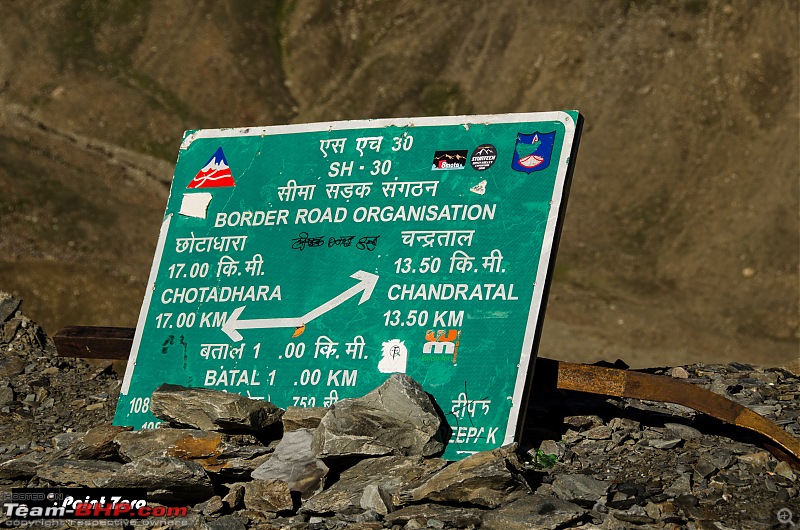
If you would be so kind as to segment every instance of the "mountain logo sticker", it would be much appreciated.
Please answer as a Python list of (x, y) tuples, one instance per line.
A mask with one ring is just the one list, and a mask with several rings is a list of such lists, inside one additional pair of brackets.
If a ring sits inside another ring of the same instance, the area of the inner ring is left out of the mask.
[(461, 170), (466, 167), (467, 157), (467, 150), (451, 150), (449, 151), (436, 151), (434, 156), (431, 170)]
[(235, 187), (234, 179), (222, 148), (220, 146), (212, 157), (208, 161), (187, 186), (188, 189), (227, 187)]
[(550, 133), (543, 133), (537, 132), (530, 134), (518, 133), (511, 166), (515, 171), (525, 172), (529, 174), (535, 171), (540, 171), (549, 167), (556, 133), (555, 131)]

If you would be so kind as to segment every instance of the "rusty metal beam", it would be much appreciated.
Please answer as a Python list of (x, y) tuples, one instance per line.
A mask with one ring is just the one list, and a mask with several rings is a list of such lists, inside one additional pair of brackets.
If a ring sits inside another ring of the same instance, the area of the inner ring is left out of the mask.
[[(556, 379), (556, 388), (564, 390), (570, 390), (603, 395), (679, 404), (693, 409), (723, 421), (759, 433), (771, 441), (764, 446), (778, 458), (786, 461), (796, 469), (800, 469), (800, 442), (777, 425), (740, 404), (693, 384), (680, 381), (673, 378), (620, 369), (558, 361), (539, 357), (536, 362), (536, 372)], [(114, 359), (127, 359), (131, 350), (135, 329), (125, 328), (71, 326), (63, 329), (53, 337), (59, 356)]]
[(737, 402), (693, 384), (677, 380), (669, 377), (611, 368), (542, 359), (536, 362), (557, 363), (557, 388), (611, 396), (680, 404), (726, 422), (758, 433), (766, 437), (783, 450), (777, 452), (772, 444), (767, 444), (767, 448), (778, 458), (785, 460), (796, 469), (800, 469), (800, 442), (777, 425)]

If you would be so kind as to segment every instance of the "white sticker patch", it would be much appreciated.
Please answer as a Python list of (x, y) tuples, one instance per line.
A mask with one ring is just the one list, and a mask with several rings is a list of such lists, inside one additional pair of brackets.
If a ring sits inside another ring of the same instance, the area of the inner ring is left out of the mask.
[(378, 364), (378, 370), (382, 373), (405, 373), (407, 364), (408, 352), (403, 340), (395, 339), (382, 342), (382, 358)]
[(185, 193), (184, 195), (179, 213), (184, 216), (205, 219), (207, 215), (207, 210), (212, 198), (212, 193), (202, 192), (204, 193)]
[(486, 191), (486, 186), (487, 182), (488, 181), (484, 180), (479, 183), (471, 188), (470, 189), (471, 192), (481, 195), (484, 195)]

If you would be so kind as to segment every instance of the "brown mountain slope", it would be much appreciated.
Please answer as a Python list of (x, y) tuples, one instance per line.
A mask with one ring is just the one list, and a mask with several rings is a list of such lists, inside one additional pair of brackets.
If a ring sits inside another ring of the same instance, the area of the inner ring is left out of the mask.
[(134, 325), (147, 276), (168, 190), (170, 164), (98, 141), (58, 130), (7, 104), (0, 107), (0, 190), (0, 280), (18, 294), (29, 297), (25, 305), (54, 331), (66, 323), (90, 323), (100, 325)]
[[(510, 112), (578, 108), (586, 120), (541, 351), (561, 359), (623, 358), (637, 366), (723, 359), (778, 364), (797, 357), (800, 332), (798, 313), (798, 214), (800, 30), (796, 3), (788, 1), (628, 2), (585, 4), (426, 2), (192, 2), (74, 1), (20, 3), (7, 0), (0, 2), (0, 96), (50, 128), (174, 161), (183, 129), (390, 116)], [(29, 312), (50, 330), (67, 323), (134, 325), (166, 192), (150, 178), (122, 179), (119, 165), (90, 149), (70, 149), (68, 140), (51, 140), (49, 131), (29, 132), (7, 105), (0, 140), (0, 232), (0, 284), (25, 296)], [(168, 162), (151, 174), (169, 178)], [(117, 193), (121, 180), (128, 194)]]

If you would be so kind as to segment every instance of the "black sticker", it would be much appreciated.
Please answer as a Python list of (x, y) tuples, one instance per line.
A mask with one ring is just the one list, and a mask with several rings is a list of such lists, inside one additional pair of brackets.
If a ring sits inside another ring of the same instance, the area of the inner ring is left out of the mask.
[(484, 144), (479, 146), (474, 150), (470, 159), (470, 162), (473, 168), (478, 171), (484, 171), (493, 165), (497, 157), (497, 152), (495, 147), (490, 144)]

